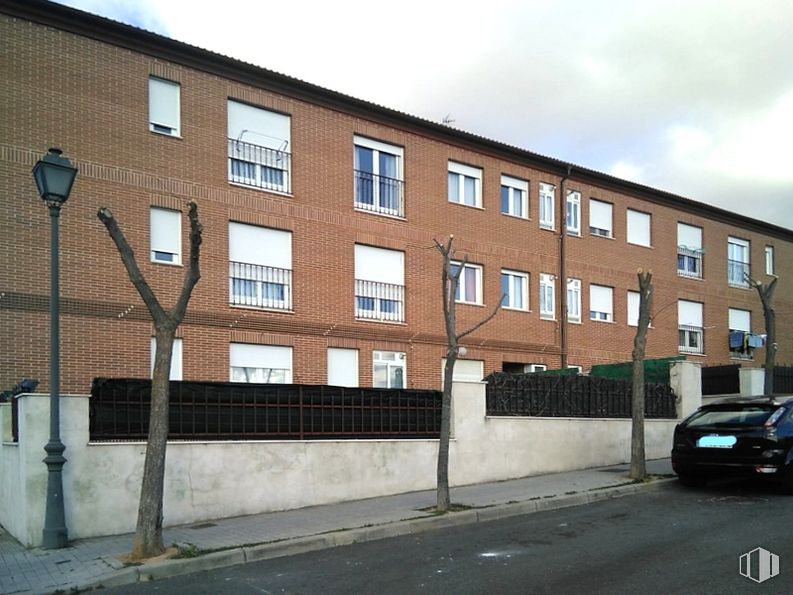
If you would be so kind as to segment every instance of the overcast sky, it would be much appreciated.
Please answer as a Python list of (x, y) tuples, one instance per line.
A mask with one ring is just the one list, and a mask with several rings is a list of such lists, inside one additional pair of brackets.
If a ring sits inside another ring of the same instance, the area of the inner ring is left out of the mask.
[(448, 117), (461, 129), (793, 229), (793, 1), (787, 0), (574, 0), (402, 1), (398, 3), (369, 0), (230, 0), (198, 3), (185, 0), (63, 0), (64, 3), (379, 104), (438, 122)]

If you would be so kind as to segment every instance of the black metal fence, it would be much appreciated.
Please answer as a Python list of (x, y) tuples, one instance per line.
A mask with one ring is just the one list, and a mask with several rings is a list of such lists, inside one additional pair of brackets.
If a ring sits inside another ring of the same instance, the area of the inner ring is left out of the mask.
[(740, 383), (739, 374), (740, 364), (732, 364), (730, 365), (723, 365), (702, 367), (701, 372), (702, 395), (723, 395), (736, 394), (740, 393)]
[(773, 386), (775, 394), (793, 394), (793, 366), (783, 366), (777, 365), (774, 369), (774, 381)]
[[(397, 438), (438, 438), (440, 432), (441, 392), (424, 390), (356, 388), (316, 385), (179, 382), (170, 382), (169, 440), (283, 440)], [(93, 380), (89, 425), (91, 441), (140, 440), (147, 438), (151, 391), (151, 381), (139, 379), (97, 379)]]
[[(632, 410), (631, 398), (632, 390), (630, 381), (583, 376), (550, 376), (539, 374), (518, 374), (494, 373), (487, 377), (487, 415), (554, 417), (573, 417), (630, 418)], [(645, 384), (645, 418), (676, 419), (676, 397), (668, 384)]]

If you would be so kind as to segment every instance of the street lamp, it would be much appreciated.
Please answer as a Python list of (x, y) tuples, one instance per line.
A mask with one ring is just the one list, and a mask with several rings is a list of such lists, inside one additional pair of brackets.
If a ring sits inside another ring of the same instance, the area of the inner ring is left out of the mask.
[(43, 461), (47, 466), (48, 473), (45, 520), (43, 531), (43, 547), (47, 549), (55, 549), (67, 546), (68, 534), (65, 521), (62, 475), (62, 469), (66, 460), (63, 454), (65, 448), (60, 438), (59, 317), (59, 245), (58, 226), (60, 210), (68, 198), (77, 172), (68, 159), (61, 156), (62, 150), (55, 148), (50, 148), (48, 153), (37, 162), (32, 171), (39, 194), (49, 209), (51, 225), (51, 237), (50, 260), (51, 265), (50, 304), (50, 438), (44, 449), (47, 455)]

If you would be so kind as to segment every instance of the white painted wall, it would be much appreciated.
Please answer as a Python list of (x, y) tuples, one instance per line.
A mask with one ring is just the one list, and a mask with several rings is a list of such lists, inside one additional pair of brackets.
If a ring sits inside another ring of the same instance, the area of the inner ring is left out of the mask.
[[(437, 440), (319, 441), (249, 442), (171, 442), (167, 448), (164, 511), (164, 524), (170, 525), (435, 488)], [(481, 382), (455, 382), (453, 414), (454, 437), (450, 453), (450, 479), (453, 486), (626, 462), (630, 456), (631, 420), (485, 417), (485, 384)], [(88, 396), (63, 396), (61, 400), (62, 437), (65, 444), (64, 488), (67, 525), (70, 539), (134, 531), (145, 447), (143, 443), (88, 443)], [(26, 546), (40, 545), (46, 488), (46, 467), (42, 462), (48, 431), (49, 400), (46, 395), (19, 396), (20, 443), (0, 442), (0, 523)], [(668, 457), (675, 420), (646, 421), (646, 449), (648, 458)], [(9, 424), (10, 406), (0, 404), (0, 429)]]

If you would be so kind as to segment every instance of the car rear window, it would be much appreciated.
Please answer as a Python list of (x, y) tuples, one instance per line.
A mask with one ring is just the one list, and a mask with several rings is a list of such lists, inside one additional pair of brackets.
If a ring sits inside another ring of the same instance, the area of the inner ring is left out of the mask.
[(722, 408), (705, 410), (696, 413), (688, 422), (688, 427), (707, 426), (759, 426), (763, 424), (779, 406), (752, 406), (748, 407)]

